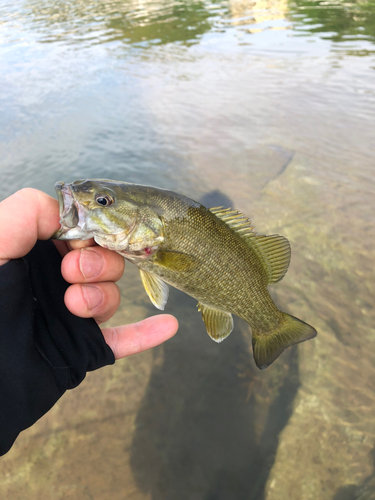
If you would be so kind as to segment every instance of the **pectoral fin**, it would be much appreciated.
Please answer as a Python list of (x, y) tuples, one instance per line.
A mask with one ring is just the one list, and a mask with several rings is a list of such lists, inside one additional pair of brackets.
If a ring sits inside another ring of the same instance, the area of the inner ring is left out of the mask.
[(198, 303), (198, 309), (202, 314), (202, 318), (205, 323), (206, 329), (208, 334), (214, 341), (219, 343), (225, 339), (232, 332), (233, 328), (233, 319), (231, 314), (226, 312), (211, 308), (203, 304)]
[(168, 299), (169, 291), (168, 285), (162, 280), (157, 276), (145, 271), (140, 269), (140, 275), (146, 292), (154, 306), (163, 311)]
[(181, 272), (190, 271), (195, 267), (198, 263), (197, 259), (189, 255), (184, 253), (165, 250), (159, 250), (155, 255), (154, 259), (154, 263), (168, 269)]

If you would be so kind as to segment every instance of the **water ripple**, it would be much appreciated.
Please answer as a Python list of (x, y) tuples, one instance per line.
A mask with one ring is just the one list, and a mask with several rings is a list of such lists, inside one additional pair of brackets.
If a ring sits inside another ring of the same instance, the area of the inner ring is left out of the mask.
[(372, 0), (344, 2), (337, 0), (324, 1), (316, 0), (235, 0), (211, 2), (206, 0), (196, 1), (138, 0), (94, 2), (90, 0), (74, 0), (51, 2), (44, 0), (30, 0), (24, 2), (20, 1), (0, 6), (1, 24), (6, 29), (0, 36), (10, 42), (23, 42), (31, 33), (36, 41), (46, 43), (78, 44), (82, 46), (119, 42), (144, 48), (154, 45), (177, 43), (188, 45), (199, 43), (202, 36), (211, 31), (219, 33), (233, 28), (253, 35), (262, 31), (292, 29), (303, 36), (313, 36), (317, 35), (336, 42), (356, 41), (359, 45), (358, 50), (362, 50), (361, 42), (366, 41), (375, 42), (375, 4)]

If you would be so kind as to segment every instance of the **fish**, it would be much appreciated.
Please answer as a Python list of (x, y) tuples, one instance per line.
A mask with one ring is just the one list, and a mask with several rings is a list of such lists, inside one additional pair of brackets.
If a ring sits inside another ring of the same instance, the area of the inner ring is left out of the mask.
[(220, 342), (230, 335), (234, 326), (232, 314), (244, 319), (251, 326), (253, 354), (256, 365), (261, 369), (267, 368), (287, 347), (314, 338), (318, 332), (310, 325), (278, 309), (269, 294), (268, 286), (279, 282), (287, 271), (291, 256), (290, 244), (286, 238), (280, 235), (258, 235), (247, 217), (235, 209), (220, 207), (207, 208), (201, 204), (181, 194), (161, 188), (105, 179), (85, 179), (67, 184), (61, 181), (55, 184), (60, 213), (60, 229), (51, 237), (60, 240), (85, 240), (93, 238), (98, 245), (117, 252), (139, 268), (141, 280), (148, 296), (156, 308), (163, 310), (167, 302), (170, 285), (195, 298), (208, 334), (216, 342)]

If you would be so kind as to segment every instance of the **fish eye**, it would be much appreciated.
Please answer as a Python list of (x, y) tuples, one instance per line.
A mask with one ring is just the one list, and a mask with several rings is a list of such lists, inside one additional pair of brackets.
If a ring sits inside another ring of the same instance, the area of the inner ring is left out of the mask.
[(104, 206), (108, 206), (114, 203), (114, 201), (112, 197), (108, 195), (99, 195), (96, 197), (96, 201), (99, 205)]

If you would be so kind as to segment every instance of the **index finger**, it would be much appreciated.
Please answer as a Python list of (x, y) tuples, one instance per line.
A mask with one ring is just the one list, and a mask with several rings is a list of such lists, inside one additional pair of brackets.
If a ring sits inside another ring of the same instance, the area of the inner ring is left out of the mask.
[(74, 250), (65, 255), (62, 261), (61, 271), (64, 278), (68, 283), (73, 283), (119, 281), (124, 271), (125, 262), (123, 257), (113, 251), (97, 246), (92, 247), (85, 247), (78, 250)]

